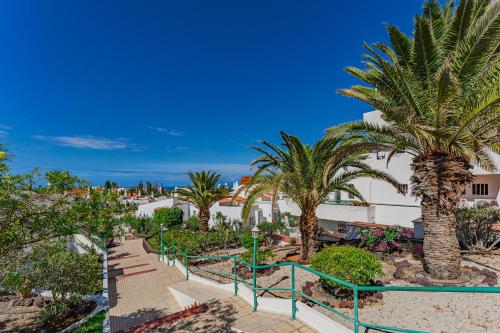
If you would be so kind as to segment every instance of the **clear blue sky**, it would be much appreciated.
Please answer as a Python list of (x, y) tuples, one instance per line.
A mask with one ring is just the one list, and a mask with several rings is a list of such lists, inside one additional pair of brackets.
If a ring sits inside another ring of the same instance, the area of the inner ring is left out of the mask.
[(361, 117), (362, 113), (371, 110), (368, 106), (337, 94), (336, 89), (348, 87), (356, 81), (342, 71), (346, 65), (359, 65), (363, 42), (388, 41), (383, 23), (391, 23), (408, 32), (411, 28), (413, 16), (421, 10), (422, 0), (306, 1), (216, 1), (90, 1), (55, 1), (5, 0), (0, 2), (0, 139), (15, 156), (12, 166), (15, 172), (25, 172), (34, 167), (67, 169), (98, 184), (109, 178), (123, 185), (131, 185), (142, 179), (173, 185), (186, 183), (186, 171), (214, 169), (222, 173), (226, 180), (231, 181), (248, 172), (248, 164), (256, 155), (249, 148), (261, 140), (278, 141), (282, 129), (311, 143), (320, 138), (329, 126)]

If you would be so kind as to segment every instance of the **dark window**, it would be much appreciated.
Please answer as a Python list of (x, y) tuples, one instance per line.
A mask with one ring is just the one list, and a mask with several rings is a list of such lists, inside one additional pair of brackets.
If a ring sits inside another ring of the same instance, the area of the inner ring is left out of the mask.
[(349, 192), (348, 194), (348, 198), (350, 199), (354, 199), (355, 198), (353, 194)]
[(473, 191), (473, 195), (488, 195), (489, 191), (488, 190), (488, 184), (473, 184), (473, 188), (472, 186)]
[(408, 184), (403, 184), (401, 185), (401, 189), (403, 193), (403, 194), (407, 194), (408, 192)]

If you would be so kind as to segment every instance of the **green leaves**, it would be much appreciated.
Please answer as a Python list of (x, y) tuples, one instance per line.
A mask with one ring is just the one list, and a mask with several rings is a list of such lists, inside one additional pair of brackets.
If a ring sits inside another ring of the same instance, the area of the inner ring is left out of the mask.
[[(317, 253), (311, 260), (311, 268), (334, 277), (351, 283), (357, 285), (368, 285), (377, 277), (383, 275), (382, 265), (375, 255), (364, 250), (351, 246), (329, 246)], [(334, 287), (345, 289), (349, 288), (329, 280), (322, 280), (322, 282)]]
[(349, 67), (345, 71), (364, 82), (364, 86), (354, 85), (349, 89), (338, 90), (341, 94), (364, 101), (381, 112), (386, 124), (384, 129), (367, 125), (363, 131), (357, 124), (348, 133), (363, 133), (367, 139), (390, 147), (392, 156), (398, 152), (406, 152), (416, 155), (434, 152), (444, 152), (460, 158), (464, 158), (486, 169), (494, 169), (489, 151), (497, 151), (500, 146), (500, 137), (495, 134), (500, 115), (500, 64), (500, 2), (482, 0), (476, 1), (462, 0), (456, 8), (451, 0), (442, 6), (435, 0), (425, 1), (422, 15), (415, 16), (413, 37), (407, 37), (394, 26), (386, 25), (391, 43), (391, 49), (379, 42), (371, 46), (364, 45), (370, 55), (363, 55), (365, 69)]
[(189, 177), (193, 185), (190, 185), (185, 188), (178, 189), (177, 192), (182, 200), (189, 202), (196, 206), (199, 210), (208, 209), (217, 201), (229, 195), (229, 189), (223, 186), (219, 186), (220, 175), (212, 171), (200, 171), (202, 172), (189, 173)]

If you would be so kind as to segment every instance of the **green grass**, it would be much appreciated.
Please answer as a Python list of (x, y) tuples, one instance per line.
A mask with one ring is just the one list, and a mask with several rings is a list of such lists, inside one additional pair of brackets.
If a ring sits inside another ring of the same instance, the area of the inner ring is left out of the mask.
[(86, 322), (82, 325), (70, 331), (70, 333), (102, 333), (102, 326), (106, 315), (105, 311), (100, 311), (92, 317)]

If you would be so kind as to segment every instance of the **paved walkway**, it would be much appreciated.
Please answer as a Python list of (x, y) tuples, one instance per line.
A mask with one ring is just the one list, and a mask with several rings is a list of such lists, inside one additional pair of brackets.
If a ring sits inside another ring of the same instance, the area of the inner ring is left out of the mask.
[(292, 321), (287, 317), (259, 312), (252, 312), (251, 306), (242, 299), (228, 292), (191, 281), (184, 281), (184, 277), (176, 268), (159, 263), (156, 255), (146, 253), (142, 246), (142, 240), (127, 240), (122, 244), (110, 250), (109, 272), (110, 278), (110, 319), (112, 332), (116, 332), (174, 314), (178, 314), (181, 308), (170, 291), (169, 287), (178, 291), (196, 300), (196, 304), (206, 304), (208, 310), (179, 319), (151, 330), (137, 330), (152, 332), (196, 332), (211, 333), (236, 331), (248, 333), (286, 333), (293, 332), (310, 333), (315, 332), (298, 320)]

